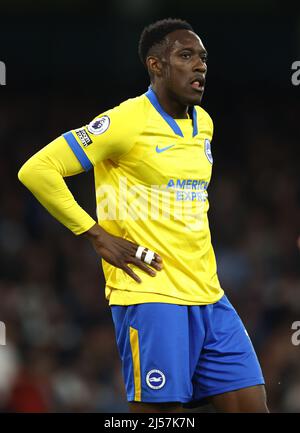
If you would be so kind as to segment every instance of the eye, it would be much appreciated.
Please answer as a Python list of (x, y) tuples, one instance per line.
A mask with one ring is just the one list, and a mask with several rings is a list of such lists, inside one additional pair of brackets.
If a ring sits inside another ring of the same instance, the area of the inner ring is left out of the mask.
[(181, 53), (181, 57), (185, 59), (189, 59), (191, 56), (192, 55), (188, 52), (183, 52), (185, 53)]

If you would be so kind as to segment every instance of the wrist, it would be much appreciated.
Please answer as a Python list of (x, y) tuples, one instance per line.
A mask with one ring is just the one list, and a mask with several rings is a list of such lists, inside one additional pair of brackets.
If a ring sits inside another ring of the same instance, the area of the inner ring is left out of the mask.
[(96, 222), (90, 229), (83, 233), (81, 234), (83, 235), (88, 238), (88, 239), (93, 240), (101, 238), (106, 233), (104, 229), (98, 224)]

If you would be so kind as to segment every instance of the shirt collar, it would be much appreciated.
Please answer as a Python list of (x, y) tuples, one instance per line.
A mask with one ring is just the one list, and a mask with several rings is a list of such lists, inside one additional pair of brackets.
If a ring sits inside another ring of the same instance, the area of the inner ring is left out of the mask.
[[(153, 106), (168, 124), (176, 135), (183, 137), (184, 136), (180, 128), (174, 119), (167, 113), (164, 110), (161, 106), (156, 95), (151, 86), (149, 86), (148, 90), (145, 94)], [(197, 117), (197, 113), (195, 107), (193, 106), (192, 108), (193, 116), (192, 120), (193, 124), (193, 137), (197, 135), (198, 134)]]

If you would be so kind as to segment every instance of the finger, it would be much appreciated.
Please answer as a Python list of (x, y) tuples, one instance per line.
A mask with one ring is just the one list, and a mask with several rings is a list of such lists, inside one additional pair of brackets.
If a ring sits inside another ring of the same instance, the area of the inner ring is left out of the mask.
[(146, 262), (145, 260), (146, 254), (143, 253), (142, 255), (141, 262), (143, 262), (159, 271), (161, 270), (163, 266), (162, 267), (162, 262), (159, 263), (155, 261), (155, 254), (154, 256), (151, 262), (151, 263)]
[(162, 263), (162, 259), (159, 255), (155, 253), (154, 260), (158, 263)]
[(136, 252), (138, 248), (138, 245), (126, 239), (122, 238), (118, 238), (118, 242), (121, 242), (120, 246), (121, 246), (123, 250), (125, 250), (126, 253), (130, 255), (135, 256)]
[(136, 281), (136, 282), (141, 283), (142, 281), (139, 276), (134, 273), (132, 269), (128, 266), (124, 265), (122, 268), (128, 275)]
[[(156, 253), (155, 252), (152, 260), (151, 262), (151, 266), (154, 261), (158, 263), (162, 263), (162, 258)], [(143, 250), (143, 252), (141, 258), (142, 261), (144, 261), (147, 253), (149, 250), (147, 247), (144, 252)]]
[(161, 271), (163, 267), (162, 264), (163, 263), (158, 263), (155, 261), (153, 259), (150, 265), (151, 266), (156, 269), (156, 270)]
[(138, 259), (137, 258), (133, 258), (131, 262), (137, 266), (149, 275), (154, 277), (156, 274), (156, 272), (152, 269), (150, 268), (144, 263)]
[[(152, 260), (150, 265), (154, 267), (155, 269), (160, 270), (162, 269), (162, 258), (156, 253), (154, 253), (154, 255), (153, 260)], [(141, 258), (137, 257), (138, 246), (135, 246), (135, 247), (134, 251), (132, 255), (139, 260), (144, 261), (145, 259), (145, 257), (149, 249), (147, 248), (146, 247), (142, 253)], [(159, 266), (156, 265), (159, 264)]]

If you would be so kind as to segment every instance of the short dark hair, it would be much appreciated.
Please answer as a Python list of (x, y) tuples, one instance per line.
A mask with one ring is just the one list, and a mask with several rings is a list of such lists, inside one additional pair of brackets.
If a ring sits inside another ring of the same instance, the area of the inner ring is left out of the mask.
[(138, 48), (139, 57), (146, 68), (146, 59), (149, 51), (153, 46), (158, 44), (162, 42), (167, 35), (172, 32), (177, 30), (184, 29), (194, 31), (191, 25), (186, 21), (179, 19), (167, 18), (156, 22), (145, 27), (140, 37)]

